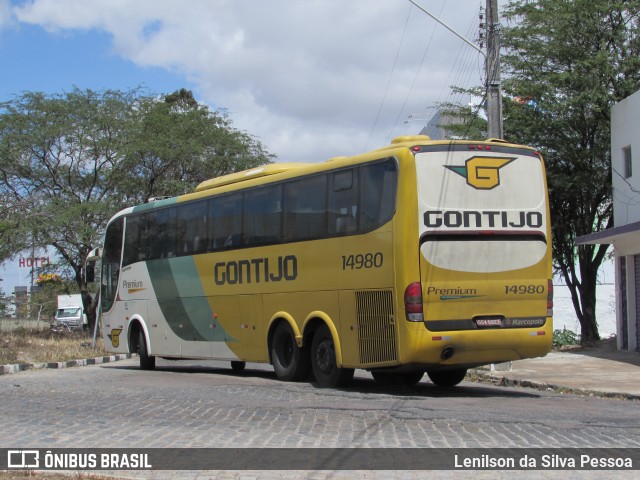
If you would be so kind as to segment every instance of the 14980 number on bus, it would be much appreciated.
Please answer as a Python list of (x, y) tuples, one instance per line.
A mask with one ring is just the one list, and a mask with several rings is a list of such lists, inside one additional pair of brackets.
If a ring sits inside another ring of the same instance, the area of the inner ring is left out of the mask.
[(342, 270), (354, 270), (376, 268), (382, 267), (384, 259), (382, 252), (375, 252), (377, 253), (356, 254), (352, 255), (342, 256)]
[(545, 285), (520, 284), (522, 285), (505, 285), (505, 294), (523, 295), (530, 294), (543, 294), (545, 291)]

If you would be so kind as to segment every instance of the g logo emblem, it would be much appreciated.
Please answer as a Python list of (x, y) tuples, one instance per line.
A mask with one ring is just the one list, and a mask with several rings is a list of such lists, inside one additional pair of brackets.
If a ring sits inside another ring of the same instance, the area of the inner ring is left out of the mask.
[(444, 167), (467, 179), (467, 184), (477, 189), (484, 190), (489, 190), (494, 188), (500, 184), (499, 168), (500, 169), (515, 159), (515, 157), (509, 158), (481, 157), (472, 157), (466, 161), (464, 167), (458, 166), (448, 166)]
[(114, 348), (118, 348), (119, 346), (119, 337), (122, 331), (122, 329), (113, 329), (109, 335), (107, 336), (109, 337)]

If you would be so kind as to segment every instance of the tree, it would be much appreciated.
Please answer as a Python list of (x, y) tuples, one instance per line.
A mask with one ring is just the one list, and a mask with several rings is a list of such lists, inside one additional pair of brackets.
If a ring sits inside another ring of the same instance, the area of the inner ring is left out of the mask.
[(85, 287), (81, 270), (89, 251), (98, 244), (109, 218), (120, 209), (156, 196), (176, 195), (192, 190), (198, 183), (211, 177), (270, 163), (273, 158), (255, 138), (234, 128), (225, 112), (212, 110), (197, 103), (188, 89), (162, 96), (145, 94), (139, 90), (94, 92), (75, 89), (68, 93), (52, 95), (36, 92), (25, 93), (0, 105), (0, 263), (28, 248), (52, 246), (68, 270), (66, 275), (73, 279), (81, 292)]
[(610, 135), (611, 122), (610, 113), (613, 104), (627, 97), (640, 88), (640, 0), (539, 0), (534, 1), (515, 1), (509, 4), (503, 16), (512, 24), (504, 30), (503, 44), (507, 54), (501, 58), (508, 74), (503, 88), (508, 97), (521, 100), (508, 102), (505, 117), (505, 136), (518, 142), (524, 142), (540, 147), (547, 162), (553, 233), (554, 264), (568, 285), (576, 313), (581, 325), (583, 343), (599, 340), (595, 307), (596, 301), (597, 272), (606, 256), (607, 245), (575, 245), (575, 237), (613, 227), (611, 186)]
[[(575, 237), (613, 227), (611, 186), (610, 137), (610, 111), (613, 104), (629, 96), (640, 88), (640, 0), (520, 0), (509, 3), (501, 17), (509, 23), (502, 28), (504, 113), (505, 138), (516, 143), (530, 144), (540, 149), (546, 161), (549, 187), (555, 271), (561, 274), (568, 285), (576, 313), (581, 325), (581, 340), (588, 343), (599, 339), (595, 307), (598, 269), (606, 257), (607, 245), (575, 246)], [(461, 135), (468, 131), (476, 133), (481, 122), (476, 114), (459, 109), (458, 113), (473, 119), (475, 123), (466, 122), (467, 127), (457, 127), (454, 134)]]

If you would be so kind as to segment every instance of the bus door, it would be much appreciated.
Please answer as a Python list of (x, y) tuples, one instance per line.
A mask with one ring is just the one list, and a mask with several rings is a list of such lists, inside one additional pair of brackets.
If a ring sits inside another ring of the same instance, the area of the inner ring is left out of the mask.
[(247, 361), (262, 362), (268, 359), (267, 344), (265, 340), (266, 336), (264, 332), (265, 325), (262, 319), (262, 295), (240, 295), (238, 305), (238, 317), (240, 322), (242, 347), (242, 358)]

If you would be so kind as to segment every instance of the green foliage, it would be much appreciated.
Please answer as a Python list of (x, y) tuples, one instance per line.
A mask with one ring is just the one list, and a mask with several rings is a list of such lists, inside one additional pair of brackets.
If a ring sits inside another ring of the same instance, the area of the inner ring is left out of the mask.
[(558, 347), (576, 345), (580, 343), (580, 337), (575, 332), (563, 328), (562, 330), (558, 329), (554, 330), (553, 337), (553, 346)]
[(57, 272), (74, 279), (79, 288), (83, 288), (81, 269), (88, 252), (99, 243), (108, 219), (121, 208), (146, 201), (153, 196), (176, 195), (192, 190), (198, 183), (212, 177), (269, 163), (274, 159), (252, 135), (234, 129), (227, 115), (198, 104), (187, 89), (166, 96), (146, 95), (139, 90), (94, 92), (75, 89), (70, 92), (58, 95), (28, 92), (0, 105), (0, 250), (0, 262), (28, 249), (52, 245), (68, 270)]

